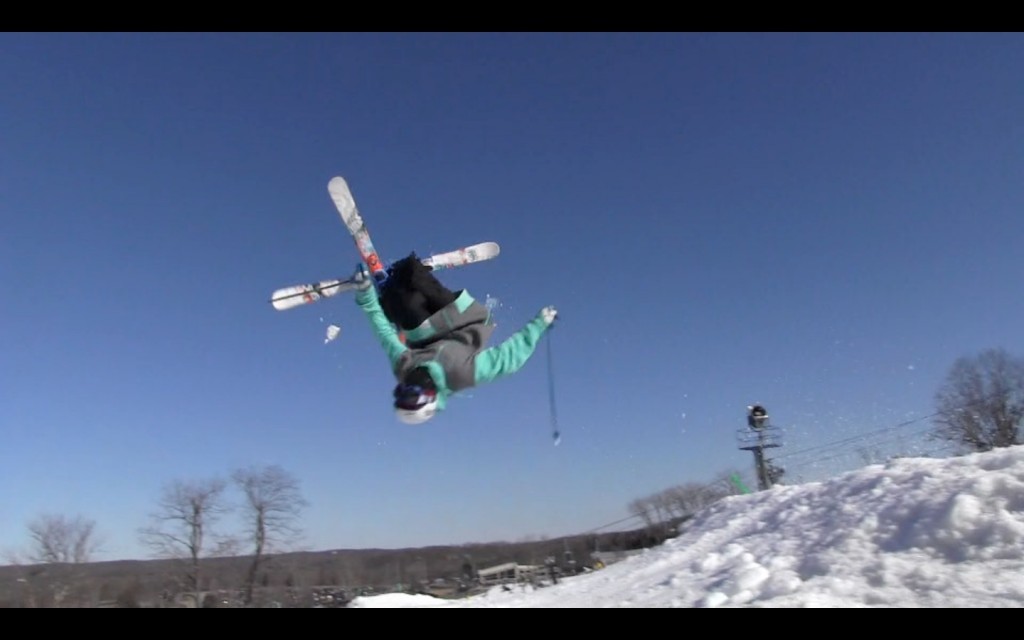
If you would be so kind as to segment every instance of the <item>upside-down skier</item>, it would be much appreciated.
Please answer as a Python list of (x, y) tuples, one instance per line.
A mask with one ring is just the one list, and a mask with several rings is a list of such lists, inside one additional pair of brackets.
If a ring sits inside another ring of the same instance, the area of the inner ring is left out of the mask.
[(452, 291), (445, 287), (413, 253), (391, 265), (379, 293), (365, 267), (360, 264), (353, 279), (359, 283), (355, 301), (368, 317), (373, 331), (385, 350), (397, 382), (393, 392), (393, 403), (398, 419), (407, 424), (421, 424), (445, 409), (448, 397), (455, 392), (489, 382), (518, 371), (532, 356), (540, 339), (557, 318), (557, 310), (552, 306), (545, 307), (527, 324), (500, 344), (489, 349), (486, 345), (495, 327), (489, 309), (474, 299), (467, 290)]

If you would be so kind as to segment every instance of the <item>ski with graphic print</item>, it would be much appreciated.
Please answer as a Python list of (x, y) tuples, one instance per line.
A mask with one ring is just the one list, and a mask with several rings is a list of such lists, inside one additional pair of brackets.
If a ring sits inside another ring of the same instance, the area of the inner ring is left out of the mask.
[[(276, 310), (285, 310), (313, 303), (325, 298), (329, 298), (344, 292), (357, 289), (358, 285), (352, 278), (346, 279), (332, 279), (280, 288), (274, 291), (270, 301)], [(494, 242), (483, 242), (454, 250), (429, 256), (420, 260), (424, 265), (436, 270), (455, 268), (492, 259), (500, 254), (500, 246)]]
[(336, 176), (329, 181), (328, 188), (329, 194), (339, 213), (343, 222), (352, 236), (360, 256), (377, 284), (382, 284), (387, 278), (387, 271), (375, 247), (346, 180), (340, 176)]

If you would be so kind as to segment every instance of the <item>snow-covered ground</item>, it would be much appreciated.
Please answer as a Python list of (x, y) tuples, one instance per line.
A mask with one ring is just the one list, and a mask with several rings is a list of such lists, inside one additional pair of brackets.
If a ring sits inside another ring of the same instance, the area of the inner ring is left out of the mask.
[(696, 515), (677, 539), (592, 573), (564, 578), (556, 585), (539, 588), (516, 586), (458, 600), (448, 600), (419, 595), (389, 594), (357, 598), (349, 605), (354, 608), (495, 607), (519, 608), (816, 607), (897, 607), (1018, 608), (1024, 605), (1024, 445), (992, 452), (945, 459), (901, 459), (851, 472), (825, 482), (779, 487), (754, 494), (727, 498)]

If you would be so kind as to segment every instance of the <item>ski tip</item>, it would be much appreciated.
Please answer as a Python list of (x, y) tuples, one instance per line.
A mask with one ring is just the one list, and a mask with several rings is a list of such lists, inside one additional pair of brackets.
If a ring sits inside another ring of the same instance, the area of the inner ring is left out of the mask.
[(337, 176), (328, 181), (328, 190), (332, 197), (337, 203), (341, 203), (347, 206), (354, 206), (354, 202), (352, 198), (351, 191), (345, 179), (341, 176)]

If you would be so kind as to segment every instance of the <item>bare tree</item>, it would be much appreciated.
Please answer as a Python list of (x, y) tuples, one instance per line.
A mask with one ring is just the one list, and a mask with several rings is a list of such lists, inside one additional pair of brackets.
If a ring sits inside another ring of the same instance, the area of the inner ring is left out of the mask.
[(235, 471), (232, 478), (244, 495), (244, 501), (242, 506), (245, 535), (254, 547), (245, 587), (245, 604), (251, 604), (258, 574), (266, 554), (292, 544), (302, 533), (296, 523), (303, 509), (308, 503), (302, 496), (297, 479), (279, 466), (273, 465), (262, 467), (252, 467)]
[(937, 416), (933, 421), (936, 426), (933, 436), (937, 439), (958, 444), (970, 451), (986, 451), (1021, 443), (1020, 426), (1024, 416), (1024, 360), (1013, 357), (1001, 349), (989, 349), (976, 356), (959, 358), (953, 365), (944, 384), (936, 394), (938, 409)]
[(664, 492), (670, 504), (673, 516), (678, 518), (692, 515), (696, 512), (728, 495), (727, 491), (717, 482), (713, 484), (689, 483), (669, 488)]
[(177, 559), (184, 562), (185, 587), (194, 595), (196, 608), (200, 606), (201, 572), (201, 560), (207, 556), (208, 537), (212, 538), (212, 528), (219, 518), (229, 510), (224, 500), (226, 483), (218, 478), (190, 483), (177, 480), (164, 488), (159, 503), (159, 510), (151, 516), (151, 525), (140, 530), (140, 538), (157, 557)]
[(638, 517), (642, 519), (645, 525), (649, 528), (653, 527), (658, 522), (656, 509), (649, 497), (644, 498), (637, 498), (630, 502), (627, 507), (629, 511), (634, 517)]
[(85, 578), (88, 571), (82, 567), (92, 561), (92, 555), (100, 549), (101, 541), (97, 535), (95, 522), (82, 516), (71, 516), (43, 514), (30, 521), (27, 526), (32, 544), (23, 552), (4, 552), (7, 561), (13, 565), (30, 565), (16, 580), (21, 584), (23, 607), (46, 607), (81, 606), (86, 604), (94, 590)]
[(631, 501), (628, 506), (630, 513), (642, 519), (649, 535), (656, 538), (664, 538), (667, 531), (667, 524), (671, 518), (671, 501), (667, 499), (665, 491)]
[(81, 516), (70, 516), (43, 514), (29, 523), (28, 528), (32, 542), (32, 548), (28, 555), (29, 561), (35, 563), (86, 563), (91, 561), (93, 554), (100, 548), (100, 542), (96, 534), (96, 522)]
[(651, 537), (662, 538), (671, 535), (673, 530), (679, 531), (678, 527), (699, 510), (737, 491), (727, 478), (720, 478), (711, 484), (689, 483), (668, 488), (657, 493), (631, 501), (627, 507), (632, 515), (643, 520), (648, 533)]

